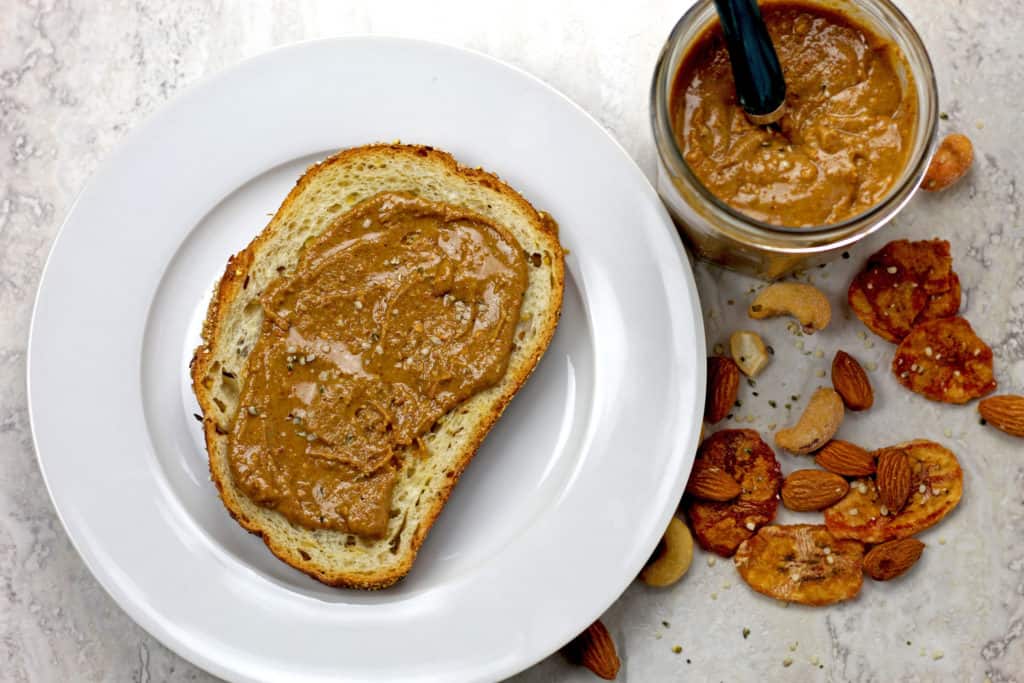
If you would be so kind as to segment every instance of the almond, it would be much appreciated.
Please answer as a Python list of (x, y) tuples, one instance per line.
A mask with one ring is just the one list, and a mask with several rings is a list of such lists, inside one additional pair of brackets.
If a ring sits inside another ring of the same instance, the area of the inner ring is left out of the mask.
[(907, 456), (902, 448), (887, 448), (880, 451), (877, 457), (877, 470), (876, 477), (881, 503), (893, 514), (897, 513), (904, 505), (910, 493), (912, 472)]
[(830, 471), (843, 476), (855, 477), (866, 476), (874, 473), (876, 469), (874, 454), (848, 441), (833, 439), (822, 448), (817, 454), (815, 460), (818, 465)]
[(568, 655), (571, 660), (586, 667), (599, 677), (606, 680), (611, 680), (615, 679), (620, 668), (620, 661), (616, 651), (615, 645), (607, 629), (601, 621), (597, 620), (571, 642), (566, 649)]
[(696, 460), (686, 487), (686, 493), (696, 498), (709, 501), (723, 502), (731, 500), (739, 495), (741, 491), (740, 485), (729, 473), (717, 466), (708, 464), (705, 460)]
[(730, 358), (719, 356), (708, 357), (707, 374), (707, 391), (705, 409), (705, 416), (708, 422), (714, 424), (725, 418), (732, 409), (737, 397), (740, 377), (740, 372), (735, 362)]
[(903, 574), (915, 564), (922, 554), (925, 544), (915, 538), (906, 538), (890, 541), (876, 546), (864, 556), (863, 565), (864, 572), (873, 579), (880, 581), (890, 580)]
[(832, 382), (834, 388), (843, 400), (847, 408), (854, 411), (866, 410), (873, 405), (873, 391), (867, 376), (861, 365), (850, 355), (843, 350), (837, 351), (832, 363)]
[(781, 493), (782, 501), (787, 508), (796, 511), (814, 511), (823, 509), (837, 502), (845, 496), (849, 489), (847, 481), (836, 474), (820, 470), (810, 469), (793, 471), (785, 480), (782, 486)]
[(790, 282), (779, 282), (767, 286), (757, 295), (748, 310), (749, 318), (760, 319), (782, 315), (790, 315), (800, 322), (805, 333), (810, 334), (825, 329), (831, 320), (831, 306), (825, 294), (815, 286), (806, 283)]
[(1014, 436), (1024, 437), (1024, 396), (1012, 395), (1001, 395), (987, 398), (981, 401), (978, 406), (979, 412), (984, 419), (998, 429)]

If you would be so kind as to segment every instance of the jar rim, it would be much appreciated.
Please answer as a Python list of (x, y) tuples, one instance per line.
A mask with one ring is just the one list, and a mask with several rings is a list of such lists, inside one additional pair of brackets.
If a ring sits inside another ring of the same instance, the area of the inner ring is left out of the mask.
[[(905, 205), (921, 182), (933, 153), (938, 125), (938, 89), (931, 60), (923, 41), (907, 17), (889, 0), (855, 0), (852, 5), (869, 6), (882, 11), (888, 20), (879, 34), (896, 43), (911, 69), (916, 66), (919, 73), (914, 73), (913, 94), (917, 97), (918, 127), (923, 127), (923, 141), (908, 160), (904, 168), (910, 172), (897, 182), (881, 200), (862, 212), (839, 222), (817, 226), (797, 227), (783, 226), (765, 222), (748, 215), (719, 199), (696, 177), (683, 156), (671, 125), (670, 105), (671, 89), (677, 67), (688, 46), (679, 44), (687, 31), (697, 27), (694, 38), (714, 21), (714, 13), (697, 25), (712, 6), (713, 0), (698, 0), (676, 23), (658, 57), (651, 86), (650, 122), (658, 155), (664, 165), (696, 191), (702, 200), (741, 232), (770, 235), (777, 239), (798, 236), (826, 241), (829, 248), (835, 247), (837, 242), (851, 242), (881, 227)], [(806, 0), (808, 4), (827, 5), (819, 0)], [(680, 60), (672, 59), (678, 53)]]

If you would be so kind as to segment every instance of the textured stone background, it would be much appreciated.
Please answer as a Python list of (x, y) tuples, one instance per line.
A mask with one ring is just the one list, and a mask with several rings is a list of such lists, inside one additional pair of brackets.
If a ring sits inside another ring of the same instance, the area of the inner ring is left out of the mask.
[[(530, 70), (567, 94), (600, 120), (649, 174), (653, 173), (654, 154), (647, 127), (647, 89), (655, 55), (687, 2), (550, 2), (316, 3), (223, 0), (159, 2), (0, 2), (0, 484), (0, 681), (179, 681), (212, 679), (154, 641), (113, 604), (81, 563), (56, 519), (33, 456), (24, 390), (26, 338), (33, 296), (50, 243), (72, 202), (99, 163), (132, 127), (197, 78), (280, 44), (313, 37), (373, 33), (414, 36), (474, 48)], [(974, 409), (932, 405), (897, 389), (886, 370), (893, 348), (858, 336), (859, 324), (839, 314), (836, 326), (798, 349), (782, 324), (761, 328), (779, 352), (765, 377), (782, 395), (810, 393), (836, 348), (845, 348), (881, 368), (871, 374), (883, 409), (847, 420), (843, 435), (871, 446), (925, 435), (943, 442), (962, 456), (966, 479), (964, 504), (943, 525), (923, 535), (930, 548), (916, 571), (893, 585), (867, 585), (857, 602), (826, 610), (786, 608), (747, 591), (727, 561), (710, 566), (700, 554), (687, 580), (667, 591), (633, 586), (605, 617), (625, 656), (621, 681), (689, 680), (1024, 681), (1024, 462), (1021, 444), (980, 426)], [(1024, 392), (1024, 231), (1017, 185), (1024, 165), (1019, 136), (1019, 103), (1024, 97), (1024, 10), (1012, 1), (908, 0), (900, 3), (930, 46), (948, 119), (942, 129), (966, 131), (978, 146), (976, 167), (964, 183), (939, 197), (918, 197), (885, 235), (949, 238), (966, 291), (965, 313), (995, 350), (999, 383), (1006, 391)], [(721, 342), (742, 323), (748, 280), (704, 266), (697, 267), (710, 345)], [(837, 303), (855, 265), (885, 240), (877, 238), (815, 276)], [(735, 420), (764, 431), (788, 417), (745, 390)], [(555, 655), (520, 677), (522, 681), (594, 680)], [(781, 455), (786, 470), (796, 467), (797, 459)]]

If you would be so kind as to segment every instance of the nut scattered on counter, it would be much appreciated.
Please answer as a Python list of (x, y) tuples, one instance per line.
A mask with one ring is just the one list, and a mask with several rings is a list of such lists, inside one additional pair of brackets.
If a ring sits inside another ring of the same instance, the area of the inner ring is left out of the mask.
[(830, 388), (819, 388), (812, 396), (795, 426), (775, 432), (775, 444), (793, 454), (808, 454), (822, 447), (834, 436), (843, 420), (844, 412), (844, 404), (838, 393)]
[(1024, 396), (1014, 395), (1000, 395), (987, 398), (979, 403), (978, 409), (982, 417), (987, 423), (1008, 434), (1019, 437), (1024, 437)]
[(667, 529), (647, 566), (640, 573), (641, 580), (650, 587), (667, 587), (677, 582), (688, 570), (692, 561), (694, 547), (692, 535), (684, 522), (673, 516)]
[(826, 444), (816, 455), (815, 461), (820, 466), (827, 470), (843, 476), (854, 477), (871, 475), (875, 473), (876, 467), (874, 454), (848, 441), (833, 439)]
[(738, 395), (740, 371), (736, 364), (732, 359), (722, 356), (713, 356), (708, 358), (707, 367), (707, 389), (705, 407), (705, 418), (709, 423), (714, 424), (725, 418), (732, 409)]
[(730, 352), (735, 363), (744, 374), (751, 378), (755, 378), (768, 364), (769, 356), (767, 349), (762, 339), (757, 333), (750, 331), (737, 331), (730, 336)]
[(880, 544), (871, 549), (864, 558), (863, 566), (865, 574), (878, 581), (885, 581), (893, 579), (907, 572), (919, 559), (926, 545), (915, 538), (906, 538)]
[(612, 680), (616, 678), (621, 665), (613, 639), (604, 624), (599, 620), (593, 623), (582, 633), (566, 646), (565, 651), (570, 660), (587, 668), (600, 678), (607, 680)]
[(847, 481), (839, 475), (826, 471), (814, 469), (805, 469), (792, 472), (784, 481), (781, 490), (781, 496), (783, 503), (788, 509), (799, 512), (818, 511), (830, 506), (837, 502), (845, 496), (849, 489)]
[(790, 315), (800, 322), (804, 332), (810, 334), (825, 329), (831, 320), (831, 306), (826, 296), (817, 288), (810, 284), (787, 282), (772, 284), (762, 290), (755, 298), (748, 310), (749, 318), (760, 319), (783, 315)]
[(973, 162), (973, 146), (969, 138), (962, 134), (955, 133), (946, 136), (942, 141), (934, 154), (921, 184), (921, 188), (927, 191), (941, 191), (951, 186), (966, 174)]
[(863, 411), (873, 406), (874, 396), (870, 382), (864, 370), (857, 360), (844, 351), (840, 350), (836, 352), (832, 363), (831, 374), (833, 386), (842, 399), (847, 408), (854, 411)]

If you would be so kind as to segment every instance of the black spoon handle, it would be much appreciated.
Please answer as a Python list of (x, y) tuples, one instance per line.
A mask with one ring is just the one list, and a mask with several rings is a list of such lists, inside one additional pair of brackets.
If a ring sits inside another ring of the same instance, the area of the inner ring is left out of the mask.
[(786, 88), (780, 64), (758, 6), (756, 0), (714, 0), (728, 49), (739, 101), (749, 118), (758, 125), (767, 125), (782, 117)]

